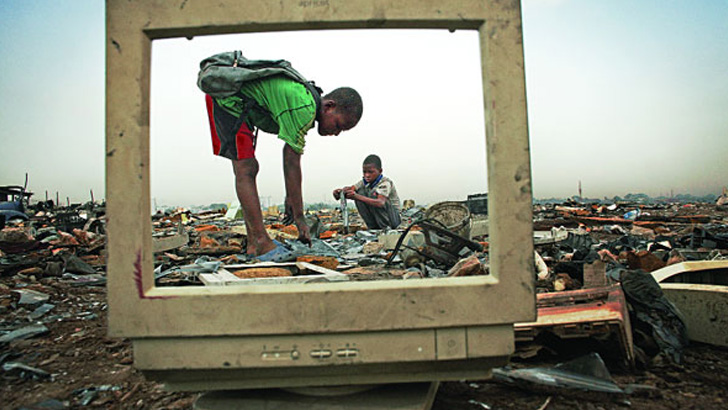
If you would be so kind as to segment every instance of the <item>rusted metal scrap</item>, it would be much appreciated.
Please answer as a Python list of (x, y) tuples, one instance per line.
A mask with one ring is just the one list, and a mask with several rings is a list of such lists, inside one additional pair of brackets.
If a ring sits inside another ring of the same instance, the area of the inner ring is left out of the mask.
[(426, 245), (420, 251), (425, 256), (438, 262), (452, 266), (462, 258), (473, 252), (482, 252), (483, 248), (481, 244), (472, 241), (466, 238), (456, 234), (447, 229), (442, 228), (423, 220), (419, 225), (422, 229), (425, 236)]
[(631, 327), (624, 293), (619, 285), (560, 292), (542, 293), (537, 295), (538, 318), (536, 322), (514, 324), (517, 350), (528, 350), (527, 345), (531, 344), (542, 334), (549, 333), (561, 339), (577, 339), (592, 338), (603, 341), (614, 340), (618, 344), (620, 356), (628, 367), (634, 367), (634, 352)]

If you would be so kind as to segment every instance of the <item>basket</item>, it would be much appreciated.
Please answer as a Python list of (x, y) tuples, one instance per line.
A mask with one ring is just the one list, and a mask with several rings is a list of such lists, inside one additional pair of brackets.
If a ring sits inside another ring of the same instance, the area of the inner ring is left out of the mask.
[(467, 206), (460, 202), (450, 201), (433, 204), (425, 212), (425, 218), (433, 219), (443, 224), (450, 231), (466, 238), (469, 238), (470, 230), (470, 223), (471, 217), (470, 212)]

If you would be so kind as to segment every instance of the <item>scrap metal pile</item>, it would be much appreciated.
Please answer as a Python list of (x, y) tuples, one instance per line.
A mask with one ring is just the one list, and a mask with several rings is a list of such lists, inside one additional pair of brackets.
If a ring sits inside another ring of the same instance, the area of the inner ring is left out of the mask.
[(534, 228), (536, 259), (543, 261), (548, 270), (541, 269), (537, 277), (538, 322), (516, 325), (517, 354), (524, 358), (548, 352), (562, 358), (596, 351), (626, 368), (647, 368), (658, 359), (681, 364), (683, 348), (688, 344), (688, 328), (681, 313), (662, 291), (660, 281), (691, 281), (691, 278), (660, 274), (668, 270), (679, 272), (689, 270), (683, 266), (696, 261), (713, 261), (709, 268), (721, 277), (728, 272), (728, 207), (715, 204), (626, 204), (556, 205), (535, 207)]
[[(459, 235), (448, 228), (447, 222), (425, 217), (425, 209), (415, 207), (406, 211), (407, 229), (385, 230), (367, 230), (354, 210), (349, 218), (342, 218), (343, 212), (339, 209), (310, 212), (307, 216), (313, 238), (311, 247), (297, 241), (298, 233), (295, 225), (282, 225), (283, 217), (274, 206), (265, 212), (267, 230), (270, 237), (286, 245), (293, 253), (288, 263), (261, 263), (245, 254), (246, 234), (244, 221), (229, 211), (211, 212), (193, 214), (184, 210), (155, 218), (155, 248), (157, 259), (156, 279), (159, 286), (204, 284), (209, 285), (234, 285), (284, 283), (319, 283), (323, 281), (431, 278), (487, 273), (487, 252), (483, 252), (484, 244)], [(465, 207), (458, 218), (470, 218)]]

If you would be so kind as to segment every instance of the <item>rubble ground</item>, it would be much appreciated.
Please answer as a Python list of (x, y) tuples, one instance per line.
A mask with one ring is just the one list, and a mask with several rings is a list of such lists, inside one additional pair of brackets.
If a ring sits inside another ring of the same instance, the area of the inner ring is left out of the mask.
[[(4, 228), (0, 245), (0, 409), (130, 408), (149, 409), (191, 409), (198, 393), (166, 392), (160, 384), (145, 379), (134, 367), (130, 340), (108, 337), (102, 218), (77, 219), (72, 216), (63, 220), (64, 228), (51, 228), (52, 220), (42, 220), (44, 227), (37, 226), (32, 237), (11, 226)], [(567, 204), (534, 207), (534, 230), (555, 233), (564, 228), (573, 234), (562, 242), (535, 241), (546, 267), (539, 271), (538, 292), (579, 289), (594, 278), (586, 268), (594, 258), (624, 264), (625, 268), (649, 271), (684, 260), (726, 258), (726, 207), (711, 204), (657, 205), (624, 204), (608, 207)], [(633, 386), (635, 391), (616, 396), (572, 389), (520, 384), (510, 385), (491, 379), (442, 383), (432, 408), (436, 410), (511, 409), (727, 409), (728, 352), (726, 348), (693, 342), (684, 348), (679, 364), (659, 354), (644, 358), (633, 371), (605, 357), (612, 378), (619, 387)], [(200, 285), (195, 271), (180, 269), (201, 256), (234, 263), (244, 244), (235, 225), (221, 231), (215, 223), (221, 213), (181, 213), (155, 218), (155, 237), (167, 237), (155, 264), (163, 267), (157, 277), (157, 285)], [(318, 238), (328, 238), (330, 245), (317, 244), (323, 254), (334, 248), (347, 252), (339, 260), (350, 267), (350, 275), (362, 280), (382, 278), (401, 280), (411, 277), (435, 277), (465, 274), (487, 274), (487, 258), (470, 256), (464, 269), (418, 260), (403, 267), (412, 255), (400, 257), (395, 268), (385, 275), (372, 275), (392, 254), (373, 244), (371, 232), (343, 235), (334, 214), (317, 213)], [(565, 361), (565, 355), (545, 346), (537, 355), (514, 355), (510, 368), (521, 369), (553, 365)], [(278, 239), (296, 238), (289, 226), (270, 224)], [(338, 260), (319, 255), (305, 259), (333, 269)], [(487, 236), (476, 240), (482, 247), (487, 255)], [(404, 216), (415, 217), (416, 211), (405, 211)], [(355, 219), (350, 231), (357, 232)]]
[[(132, 353), (130, 340), (107, 337), (106, 327), (106, 291), (104, 286), (76, 287), (56, 281), (44, 281), (33, 287), (49, 294), (56, 303), (55, 314), (66, 317), (46, 324), (49, 330), (47, 334), (34, 338), (13, 342), (3, 349), (2, 355), (16, 355), (29, 365), (51, 373), (51, 378), (35, 378), (31, 375), (3, 374), (0, 390), (1, 409), (39, 408), (32, 405), (55, 400), (58, 406), (44, 408), (171, 409), (190, 409), (198, 394), (192, 393), (177, 393), (164, 391), (161, 385), (145, 379), (132, 365)], [(725, 387), (728, 383), (728, 350), (704, 344), (693, 344), (685, 350), (685, 361), (683, 365), (666, 365), (637, 373), (612, 373), (617, 385), (642, 384), (657, 387), (656, 391), (628, 397), (631, 406), (603, 397), (593, 397), (588, 400), (581, 394), (558, 391), (528, 391), (486, 380), (442, 383), (432, 410), (519, 409), (537, 409), (549, 399), (548, 409), (621, 409), (629, 407), (637, 409), (726, 409), (728, 397)], [(16, 285), (18, 279), (2, 278), (4, 292)]]

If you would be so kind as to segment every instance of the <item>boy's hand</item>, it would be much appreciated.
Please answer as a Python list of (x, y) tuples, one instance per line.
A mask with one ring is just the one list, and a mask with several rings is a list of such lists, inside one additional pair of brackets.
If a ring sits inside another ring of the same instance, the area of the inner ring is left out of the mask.
[(344, 194), (347, 199), (353, 199), (353, 198), (356, 193), (356, 192), (353, 186), (349, 186), (344, 188)]
[(309, 245), (309, 248), (312, 244), (310, 233), (310, 230), (308, 226), (305, 221), (301, 221), (300, 223), (297, 222), (296, 224), (299, 234), (298, 240), (303, 243)]
[(284, 212), (282, 222), (285, 225), (290, 225), (294, 223), (293, 213), (292, 209), (288, 202), (287, 197), (284, 203)]
[(333, 190), (333, 195), (334, 199), (338, 200), (340, 199), (340, 195), (342, 191), (341, 187)]
[(299, 233), (298, 240), (305, 244), (311, 245), (311, 240), (310, 229), (306, 222), (305, 218), (302, 214), (298, 217), (294, 216), (293, 208), (288, 199), (287, 196), (284, 201), (284, 217), (282, 223), (285, 225), (295, 224)]

